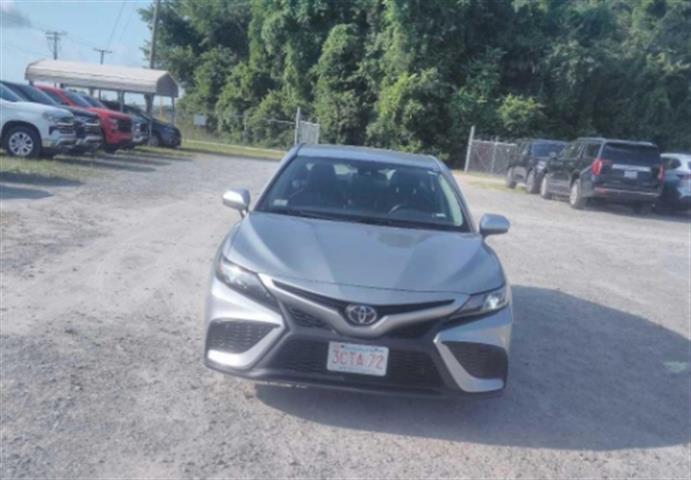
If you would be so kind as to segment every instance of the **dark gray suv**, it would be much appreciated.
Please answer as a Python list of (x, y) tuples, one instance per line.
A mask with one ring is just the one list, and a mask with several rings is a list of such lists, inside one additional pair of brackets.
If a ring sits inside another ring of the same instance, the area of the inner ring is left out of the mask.
[(506, 186), (513, 189), (519, 183), (524, 183), (526, 187), (526, 192), (533, 194), (539, 192), (539, 187), (547, 161), (560, 153), (567, 144), (567, 142), (555, 140), (541, 139), (528, 139), (519, 141), (516, 149), (510, 160), (506, 175)]
[(570, 144), (555, 158), (547, 162), (544, 176), (540, 184), (540, 195), (547, 199), (554, 195), (568, 196), (570, 205), (577, 209), (585, 207), (589, 199), (595, 198), (611, 202), (629, 204), (638, 212), (650, 207), (660, 197), (663, 187), (664, 171), (658, 147), (651, 143), (599, 138), (580, 138)]

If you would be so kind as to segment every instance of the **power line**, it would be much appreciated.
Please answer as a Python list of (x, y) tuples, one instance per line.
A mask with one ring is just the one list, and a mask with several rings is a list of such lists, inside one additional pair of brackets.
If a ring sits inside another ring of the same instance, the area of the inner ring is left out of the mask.
[(113, 36), (116, 30), (124, 8), (126, 2), (123, 0), (121, 3), (121, 5), (116, 19), (108, 41), (107, 44), (107, 48), (109, 48), (112, 41)]
[(9, 47), (13, 49), (27, 54), (34, 55), (39, 55), (39, 56), (43, 55), (43, 53), (16, 45), (3, 40), (2, 45), (2, 47)]
[(118, 42), (121, 42), (126, 32), (134, 13), (137, 11), (137, 6), (135, 2), (133, 10), (132, 8), (125, 22), (120, 34), (118, 38)]
[(52, 30), (54, 31), (46, 31), (45, 34), (49, 42), (49, 47), (52, 51), (53, 59), (57, 61), (59, 48), (60, 41), (63, 36), (67, 35), (67, 33), (63, 31), (58, 31)]

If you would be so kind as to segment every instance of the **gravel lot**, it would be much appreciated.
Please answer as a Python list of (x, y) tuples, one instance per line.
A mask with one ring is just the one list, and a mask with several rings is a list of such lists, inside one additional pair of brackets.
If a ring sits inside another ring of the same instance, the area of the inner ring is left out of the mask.
[(497, 183), (468, 176), (459, 180), (477, 219), (482, 212), (504, 213), (512, 222), (510, 234), (488, 240), (496, 249), (513, 284), (516, 319), (509, 386), (503, 397), (489, 400), (426, 400), (257, 385), (209, 371), (202, 364), (202, 307), (212, 254), (237, 214), (221, 206), (220, 193), (229, 186), (248, 186), (255, 195), (276, 167), (276, 162), (195, 155), (138, 153), (96, 159), (89, 167), (95, 173), (83, 179), (49, 178), (38, 175), (1, 174), (1, 286), (0, 478), (116, 478), (343, 477), (592, 478), (597, 477), (690, 478), (690, 225), (688, 217), (633, 216), (626, 209), (571, 210), (567, 204), (502, 189)]

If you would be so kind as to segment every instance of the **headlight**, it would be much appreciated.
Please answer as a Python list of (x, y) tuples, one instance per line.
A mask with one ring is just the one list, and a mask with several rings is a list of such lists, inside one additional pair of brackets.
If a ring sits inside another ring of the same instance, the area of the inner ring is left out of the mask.
[(278, 304), (275, 299), (264, 286), (258, 276), (254, 273), (244, 269), (230, 262), (221, 256), (218, 261), (215, 270), (217, 278), (230, 288), (247, 297), (269, 308), (278, 309)]
[(109, 121), (110, 124), (112, 129), (117, 129), (118, 127), (118, 120), (114, 118), (110, 118)]
[(58, 115), (51, 113), (46, 112), (42, 114), (42, 115), (44, 119), (51, 123), (56, 124), (66, 120), (67, 119), (63, 116)]
[(473, 295), (467, 300), (464, 304), (453, 316), (455, 318), (483, 314), (498, 310), (506, 306), (509, 302), (511, 297), (510, 290), (506, 285), (498, 289), (491, 291)]

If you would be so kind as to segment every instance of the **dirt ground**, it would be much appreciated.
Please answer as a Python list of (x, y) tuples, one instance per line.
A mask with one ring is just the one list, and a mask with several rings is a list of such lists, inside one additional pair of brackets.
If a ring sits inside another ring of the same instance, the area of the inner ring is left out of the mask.
[(607, 208), (575, 212), (565, 203), (502, 189), (497, 183), (472, 177), (459, 179), (477, 220), (482, 212), (504, 213), (512, 222), (510, 234), (490, 239), (512, 282), (516, 318), (508, 389), (501, 398), (486, 400), (426, 400), (257, 385), (213, 372), (202, 366), (202, 308), (213, 252), (238, 215), (222, 206), (219, 197), (226, 187), (249, 187), (255, 196), (277, 166), (273, 161), (172, 154), (139, 153), (98, 158), (88, 165), (91, 175), (73, 178), (16, 173), (1, 173), (0, 389), (0, 478), (173, 478), (286, 477), (419, 478), (424, 477), (511, 478), (689, 478), (691, 417), (690, 336), (690, 225), (688, 217), (635, 216), (625, 209)]

